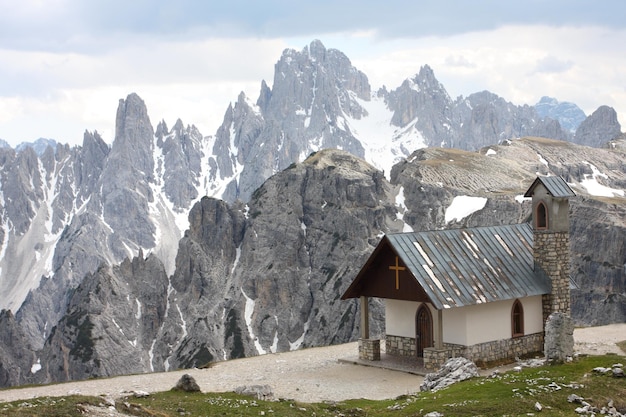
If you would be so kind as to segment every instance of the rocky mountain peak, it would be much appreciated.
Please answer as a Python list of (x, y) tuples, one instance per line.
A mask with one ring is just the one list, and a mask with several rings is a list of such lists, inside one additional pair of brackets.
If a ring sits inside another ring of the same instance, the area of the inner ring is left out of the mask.
[(427, 88), (435, 88), (440, 89), (443, 87), (440, 83), (436, 78), (433, 69), (428, 65), (423, 65), (420, 69), (416, 75), (413, 80), (417, 83), (421, 84)]
[(132, 166), (145, 174), (151, 173), (153, 169), (153, 162), (152, 157), (154, 132), (150, 121), (145, 103), (136, 93), (132, 93), (127, 96), (126, 100), (120, 99), (117, 111), (116, 122), (116, 132), (111, 151), (113, 157), (122, 159), (131, 158), (133, 162)]
[[(116, 138), (109, 147), (97, 133), (85, 132), (82, 148), (62, 145), (44, 151), (0, 149), (0, 254), (0, 307), (16, 310), (15, 318), (0, 314), (0, 336), (18, 325), (33, 348), (21, 356), (0, 339), (0, 366), (19, 362), (23, 377), (39, 356), (46, 371), (36, 373), (36, 378), (79, 378), (110, 373), (141, 372), (199, 365), (215, 360), (350, 340), (358, 335), (357, 304), (337, 302), (340, 295), (383, 233), (520, 222), (528, 218), (528, 204), (514, 199), (538, 173), (564, 176), (583, 197), (573, 206), (573, 259), (583, 294), (575, 308), (584, 324), (623, 318), (619, 296), (623, 293), (623, 183), (624, 138), (611, 140), (619, 126), (611, 108), (599, 108), (577, 132), (582, 141), (605, 128), (602, 150), (541, 138), (510, 140), (528, 135), (570, 139), (557, 120), (540, 117), (533, 106), (517, 106), (492, 93), (482, 92), (452, 101), (427, 64), (395, 90), (382, 88), (373, 96), (366, 76), (342, 53), (315, 40), (300, 51), (286, 50), (276, 64), (272, 89), (263, 80), (256, 104), (242, 92), (227, 108), (216, 135), (203, 137), (196, 128), (177, 120), (172, 129), (162, 120), (154, 133), (144, 101), (135, 93), (120, 101), (116, 117)], [(460, 219), (449, 214), (457, 196), (479, 197), (486, 207)]]
[(580, 124), (586, 117), (584, 112), (576, 105), (570, 102), (560, 102), (555, 98), (543, 96), (540, 100), (534, 107), (538, 115), (543, 118), (548, 117), (559, 122), (561, 126), (569, 132), (574, 133)]
[(327, 50), (321, 41), (316, 39), (311, 42), (309, 46), (304, 46), (303, 53), (304, 53), (309, 55), (313, 61), (326, 61), (326, 54)]
[(580, 124), (572, 141), (575, 143), (598, 147), (603, 146), (608, 142), (621, 135), (621, 126), (618, 120), (616, 111), (612, 107), (602, 105)]
[(260, 92), (256, 105), (264, 112), (267, 110), (267, 106), (271, 98), (272, 92), (271, 90), (265, 81), (266, 80), (262, 80)]

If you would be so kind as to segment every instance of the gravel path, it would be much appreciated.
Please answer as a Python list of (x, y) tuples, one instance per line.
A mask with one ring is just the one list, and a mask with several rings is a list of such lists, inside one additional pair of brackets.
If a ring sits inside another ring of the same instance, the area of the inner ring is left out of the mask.
[[(115, 398), (133, 391), (155, 392), (168, 390), (173, 387), (181, 376), (186, 373), (193, 375), (203, 392), (227, 392), (243, 385), (270, 385), (276, 398), (294, 399), (305, 402), (338, 401), (354, 398), (381, 399), (394, 398), (400, 395), (417, 392), (423, 380), (421, 376), (377, 368), (339, 363), (338, 359), (356, 356), (357, 342), (347, 344), (267, 355), (218, 363), (207, 369), (193, 369), (161, 373), (134, 375), (34, 387), (0, 390), (0, 402), (10, 401), (45, 396), (62, 396), (70, 394), (99, 395)], [(626, 339), (626, 323), (598, 327), (575, 329), (576, 352), (592, 354), (616, 353), (625, 354), (614, 344)]]

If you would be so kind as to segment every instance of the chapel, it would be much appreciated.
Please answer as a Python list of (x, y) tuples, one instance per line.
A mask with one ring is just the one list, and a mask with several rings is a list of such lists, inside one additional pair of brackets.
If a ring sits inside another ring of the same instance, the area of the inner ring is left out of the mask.
[(366, 360), (380, 360), (380, 339), (370, 339), (368, 299), (372, 297), (383, 299), (385, 304), (386, 354), (413, 357), (427, 369), (437, 369), (450, 357), (463, 356), (473, 361), (486, 363), (520, 357), (527, 354), (543, 351), (545, 323), (551, 313), (560, 312), (570, 316), (569, 237), (569, 198), (576, 195), (563, 179), (557, 176), (540, 176), (535, 179), (523, 196), (532, 198), (532, 221), (523, 224), (390, 234), (384, 236), (343, 295), (342, 299), (360, 298), (360, 323), (359, 358)]

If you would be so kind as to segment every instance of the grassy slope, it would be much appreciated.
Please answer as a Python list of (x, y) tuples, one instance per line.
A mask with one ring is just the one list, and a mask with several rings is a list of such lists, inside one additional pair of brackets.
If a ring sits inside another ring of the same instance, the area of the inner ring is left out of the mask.
[[(609, 367), (618, 362), (626, 364), (626, 357), (614, 355), (584, 357), (568, 364), (525, 369), (520, 372), (513, 371), (488, 378), (478, 378), (460, 383), (434, 393), (421, 393), (384, 401), (354, 400), (337, 403), (304, 404), (289, 400), (270, 402), (260, 401), (234, 394), (161, 392), (142, 399), (132, 398), (124, 399), (118, 402), (118, 409), (122, 412), (139, 416), (206, 416), (392, 416), (422, 416), (435, 410), (447, 416), (514, 416), (540, 413), (534, 408), (537, 401), (542, 407), (541, 416), (571, 416), (578, 405), (567, 402), (568, 395), (576, 394), (600, 409), (612, 399), (619, 412), (626, 413), (626, 378), (618, 378), (593, 372), (594, 367)], [(0, 416), (81, 416), (79, 403), (98, 404), (98, 398), (74, 396), (53, 399), (45, 398), (34, 400), (0, 404)]]

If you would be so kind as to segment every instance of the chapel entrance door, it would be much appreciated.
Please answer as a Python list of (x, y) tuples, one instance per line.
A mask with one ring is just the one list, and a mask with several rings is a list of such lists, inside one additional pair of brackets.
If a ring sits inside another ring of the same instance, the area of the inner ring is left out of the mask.
[(431, 347), (433, 346), (433, 325), (431, 313), (426, 305), (422, 304), (419, 308), (416, 314), (416, 349), (417, 357), (423, 358), (424, 354), (424, 348)]

